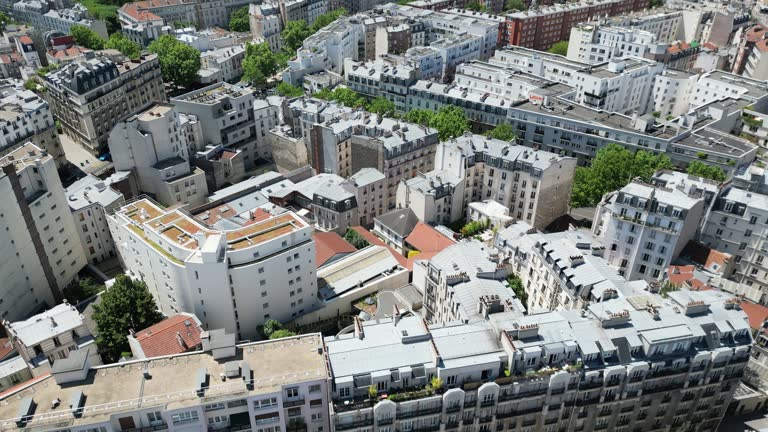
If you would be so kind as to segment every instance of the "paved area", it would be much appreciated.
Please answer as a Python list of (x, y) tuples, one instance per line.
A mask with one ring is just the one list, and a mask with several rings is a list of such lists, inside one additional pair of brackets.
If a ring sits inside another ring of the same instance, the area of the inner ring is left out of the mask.
[(421, 306), (421, 297), (417, 290), (411, 284), (395, 290), (389, 290), (379, 291), (377, 298), (377, 311), (374, 317), (376, 319), (385, 318), (392, 315), (393, 311), (393, 307), (395, 303), (402, 312), (418, 310)]
[(67, 136), (64, 134), (60, 134), (59, 137), (65, 152), (66, 158), (70, 163), (86, 173), (93, 174), (97, 176), (112, 168), (112, 163), (108, 161), (101, 161), (86, 150), (81, 146), (73, 141)]

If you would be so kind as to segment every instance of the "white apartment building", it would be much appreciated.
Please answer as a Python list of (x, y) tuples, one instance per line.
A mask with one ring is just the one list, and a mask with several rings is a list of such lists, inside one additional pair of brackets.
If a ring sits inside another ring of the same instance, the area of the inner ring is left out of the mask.
[(479, 61), (471, 61), (457, 66), (454, 82), (457, 87), (495, 95), (514, 101), (528, 99), (531, 93), (553, 84), (553, 82), (518, 70)]
[(205, 202), (208, 191), (204, 171), (191, 165), (190, 144), (187, 140), (188, 133), (185, 129), (193, 124), (188, 122), (182, 124), (178, 114), (170, 104), (155, 104), (148, 109), (117, 124), (109, 136), (109, 146), (116, 172), (127, 171), (134, 173), (140, 192), (147, 194), (166, 206), (173, 206), (179, 204), (195, 207)]
[(245, 44), (230, 47), (220, 48), (207, 51), (201, 54), (201, 68), (219, 72), (221, 80), (227, 82), (234, 82), (239, 81), (243, 74), (242, 62), (245, 56)]
[[(435, 156), (435, 169), (449, 172), (463, 184), (463, 193), (454, 193), (450, 203), (452, 209), (449, 214), (463, 214), (470, 202), (492, 199), (508, 208), (510, 217), (526, 221), (538, 229), (543, 229), (556, 218), (566, 213), (576, 165), (576, 159), (526, 147), (482, 136), (467, 133), (463, 136), (438, 144)], [(415, 204), (421, 197), (417, 194), (411, 194), (408, 198), (419, 208), (423, 204)]]
[(87, 351), (87, 355), (92, 365), (100, 365), (101, 361), (94, 338), (85, 323), (83, 317), (74, 306), (65, 302), (34, 316), (26, 320), (13, 322), (3, 321), (4, 329), (15, 349), (24, 360), (34, 376), (38, 377), (50, 372), (52, 367), (57, 361), (69, 358), (72, 352), (79, 350)]
[(132, 115), (142, 111), (155, 103), (165, 101), (165, 92), (157, 54), (145, 54), (140, 59), (115, 62), (109, 57), (98, 55), (83, 61), (70, 63), (45, 76), (45, 86), (48, 90), (49, 100), (56, 118), (60, 121), (64, 133), (91, 153), (97, 154), (107, 146), (107, 139), (110, 132), (117, 123)]
[(650, 60), (634, 57), (610, 60), (606, 63), (595, 65), (574, 61), (562, 56), (520, 47), (509, 47), (496, 51), (489, 63), (519, 70), (550, 81), (566, 84), (575, 90), (575, 101), (590, 107), (607, 111), (628, 114), (636, 113), (643, 114), (648, 112), (652, 100), (651, 96), (655, 77), (664, 70), (664, 65)]
[(32, 143), (27, 143), (1, 158), (0, 192), (5, 199), (0, 204), (0, 265), (0, 278), (3, 282), (0, 291), (0, 318), (10, 321), (24, 319), (47, 306), (52, 306), (63, 301), (62, 291), (77, 275), (87, 262), (77, 233), (78, 229), (71, 215), (65, 192), (61, 184), (53, 158)]
[(161, 17), (153, 13), (140, 8), (140, 2), (130, 2), (122, 5), (118, 10), (118, 18), (121, 28), (121, 33), (129, 39), (144, 47), (148, 46), (152, 41), (157, 39), (162, 35), (170, 33), (172, 27), (165, 24), (165, 20)]
[(610, 264), (620, 268), (619, 272), (628, 280), (643, 279), (647, 281), (659, 280), (672, 261), (697, 234), (708, 207), (716, 195), (718, 186), (695, 178), (689, 179), (683, 174), (667, 174), (665, 184), (650, 185), (636, 179), (618, 191), (607, 193), (597, 207), (592, 227), (593, 234), (603, 242), (606, 248), (606, 258)]
[(606, 62), (613, 58), (632, 56), (637, 57), (645, 57), (645, 53), (662, 53), (666, 50), (667, 44), (656, 42), (656, 34), (643, 30), (611, 26), (600, 25), (596, 23), (582, 23), (576, 26), (572, 27), (568, 44), (567, 59), (592, 64), (597, 64)]
[(396, 204), (397, 208), (409, 208), (422, 221), (431, 225), (448, 225), (463, 218), (465, 214), (464, 200), (465, 190), (465, 179), (457, 176), (452, 171), (437, 169), (424, 173), (419, 172), (415, 177), (406, 180), (402, 179), (397, 189)]
[(36, 0), (22, 0), (13, 4), (13, 14), (15, 19), (22, 22), (28, 23), (36, 29), (40, 31), (59, 31), (68, 35), (73, 25), (80, 25), (88, 28), (94, 31), (102, 37), (106, 39), (108, 37), (106, 25), (104, 21), (91, 19), (85, 6), (81, 4), (77, 3), (68, 8), (51, 9), (47, 3)]
[[(258, 338), (257, 327), (271, 318), (285, 323), (317, 307), (314, 242), (311, 236), (312, 226), (295, 214), (262, 202), (230, 200), (217, 201), (193, 216), (179, 210), (165, 209), (143, 198), (121, 208), (109, 217), (109, 225), (124, 267), (128, 272), (146, 283), (162, 312), (168, 315), (183, 312), (193, 313), (201, 319), (205, 329), (224, 328), (227, 332), (236, 333), (239, 340)], [(268, 210), (260, 209), (264, 204)]]
[(643, 11), (596, 21), (594, 24), (602, 25), (606, 24), (627, 29), (648, 32), (654, 35), (657, 40), (662, 43), (669, 43), (679, 40), (691, 41), (701, 37), (701, 14), (692, 14), (688, 11), (665, 9), (659, 10)]
[(283, 24), (278, 5), (273, 3), (264, 3), (259, 5), (253, 4), (249, 4), (249, 24), (251, 33), (255, 42), (267, 42), (271, 50), (276, 52), (282, 49), (282, 41), (281, 32), (283, 28)]
[(768, 252), (768, 196), (732, 187), (726, 189), (717, 199), (704, 227), (700, 240), (709, 247), (733, 255), (735, 264), (733, 274), (728, 276), (741, 283), (760, 290), (761, 296), (759, 303), (764, 304), (768, 303), (768, 263), (765, 259)]
[(53, 374), (26, 386), (17, 387), (4, 396), (0, 427), (5, 430), (23, 427), (45, 430), (58, 427), (64, 421), (72, 432), (96, 431), (113, 432), (129, 429), (150, 429), (175, 431), (227, 430), (284, 431), (300, 428), (309, 432), (329, 431), (328, 406), (328, 378), (325, 350), (321, 334), (309, 334), (278, 340), (237, 345), (219, 333), (209, 332), (203, 342), (205, 352), (196, 352), (96, 366), (80, 356), (75, 361), (61, 360), (62, 367), (54, 367)]
[[(582, 311), (564, 311), (524, 316), (515, 311), (490, 314), (488, 319), (467, 324), (429, 325), (419, 317), (402, 317), (396, 313), (389, 319), (356, 323), (354, 332), (326, 338), (332, 384), (331, 421), (336, 430), (359, 432), (376, 426), (402, 430), (429, 431), (460, 429), (464, 431), (603, 430), (618, 431), (668, 429), (672, 425), (696, 431), (715, 431), (739, 383), (752, 343), (745, 315), (738, 307), (738, 301), (718, 291), (695, 292), (672, 292), (668, 299), (646, 293), (639, 301), (654, 301), (651, 305), (619, 299), (594, 304)], [(440, 378), (440, 388), (429, 388), (433, 378)], [(368, 388), (377, 390), (377, 397), (369, 401)], [(711, 339), (700, 335), (709, 331), (716, 333)]]
[(46, 150), (59, 168), (66, 163), (64, 152), (56, 132), (55, 122), (48, 102), (29, 90), (24, 89), (22, 81), (13, 79), (0, 80), (0, 90), (4, 93), (0, 98), (0, 149), (0, 155), (8, 153), (31, 141), (41, 148)]
[(65, 191), (72, 216), (76, 224), (82, 228), (77, 230), (86, 258), (90, 264), (95, 264), (116, 256), (115, 246), (107, 224), (107, 214), (123, 204), (124, 200), (123, 194), (115, 190), (107, 183), (91, 175), (87, 175), (68, 186)]
[(656, 76), (653, 91), (653, 112), (658, 113), (659, 119), (666, 119), (670, 117), (677, 117), (686, 114), (690, 107), (691, 96), (698, 83), (699, 75), (688, 72), (668, 69)]
[(259, 158), (267, 160), (274, 160), (271, 146), (269, 142), (268, 133), (275, 128), (283, 124), (283, 106), (285, 102), (285, 98), (278, 96), (268, 96), (265, 98), (253, 99), (253, 121), (255, 129), (255, 145), (249, 145), (242, 150), (250, 153), (247, 158), (255, 162)]
[(196, 117), (202, 134), (203, 142), (197, 145), (197, 150), (201, 150), (208, 146), (215, 146), (220, 145), (226, 148), (231, 148), (243, 151), (246, 170), (251, 170), (254, 166), (257, 158), (261, 157), (257, 150), (260, 140), (256, 126), (262, 123), (255, 121), (254, 112), (254, 104), (260, 103), (255, 98), (252, 90), (233, 86), (227, 83), (218, 83), (176, 97), (171, 100), (176, 112)]

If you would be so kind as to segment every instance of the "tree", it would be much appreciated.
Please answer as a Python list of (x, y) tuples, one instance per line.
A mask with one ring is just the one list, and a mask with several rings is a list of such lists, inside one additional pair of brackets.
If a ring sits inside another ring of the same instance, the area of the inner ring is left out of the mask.
[(148, 50), (158, 55), (159, 60), (164, 81), (173, 83), (176, 88), (183, 87), (187, 87), (193, 83), (197, 77), (197, 73), (200, 68), (200, 52), (196, 49), (189, 46), (177, 40), (174, 36), (168, 35), (164, 35), (154, 41), (149, 45)]
[(507, 11), (524, 11), (528, 9), (528, 8), (525, 3), (521, 0), (507, 0), (505, 7)]
[(370, 243), (356, 231), (348, 227), (343, 238), (354, 247), (359, 250), (364, 248), (370, 245)]
[(137, 59), (141, 53), (141, 46), (127, 38), (121, 33), (114, 33), (110, 35), (105, 47), (109, 49), (115, 49), (132, 59)]
[(465, 7), (468, 10), (470, 10), (478, 12), (484, 12), (487, 10), (486, 6), (481, 4), (477, 1), (473, 0), (473, 1), (468, 2)]
[(460, 136), (470, 129), (469, 122), (466, 117), (465, 111), (456, 106), (450, 105), (441, 108), (432, 118), (429, 125), (431, 127), (437, 129), (439, 140), (443, 141)]
[(114, 284), (101, 295), (101, 303), (94, 305), (93, 317), (98, 329), (97, 344), (112, 360), (116, 360), (122, 352), (131, 351), (126, 337), (131, 330), (142, 330), (163, 320), (162, 314), (158, 311), (157, 306), (145, 283), (141, 281), (134, 280), (124, 275), (118, 275)]
[(333, 91), (326, 87), (312, 94), (312, 96), (319, 99), (328, 100), (332, 100), (333, 96)]
[(423, 109), (415, 109), (406, 113), (405, 119), (406, 121), (424, 126), (429, 126), (431, 123), (435, 115), (434, 111)]
[(430, 385), (432, 389), (437, 390), (442, 388), (443, 386), (443, 381), (441, 378), (437, 377), (433, 377), (430, 382)]
[(516, 296), (527, 309), (527, 294), (523, 286), (522, 281), (518, 275), (512, 274), (506, 280), (511, 290), (512, 289)]
[(311, 34), (315, 33), (324, 27), (330, 24), (339, 18), (348, 14), (347, 10), (343, 8), (340, 8), (333, 11), (331, 11), (319, 16), (313, 23), (311, 27)]
[(281, 36), (283, 40), (285, 49), (289, 51), (294, 52), (301, 47), (305, 39), (311, 35), (312, 31), (304, 20), (300, 20), (298, 21), (289, 21), (281, 33)]
[(561, 41), (556, 43), (547, 51), (553, 54), (561, 55), (562, 56), (566, 56), (568, 51), (568, 41)]
[(74, 281), (64, 289), (64, 296), (70, 304), (77, 304), (94, 296), (103, 290), (105, 285), (96, 283), (93, 278), (85, 277), (75, 281)]
[(664, 6), (664, 0), (651, 0), (650, 2), (650, 6), (651, 8), (655, 8)]
[(4, 29), (6, 24), (11, 24), (15, 22), (14, 19), (5, 13), (4, 12), (0, 12), (0, 29)]
[(230, 16), (229, 26), (229, 30), (236, 32), (246, 32), (250, 31), (249, 16), (249, 6), (244, 6), (235, 10), (234, 10)]
[(244, 59), (242, 63), (244, 73), (243, 80), (251, 82), (257, 85), (264, 85), (270, 77), (276, 74), (278, 70), (277, 60), (268, 43), (265, 42), (258, 44), (247, 43), (246, 47), (246, 51)]
[(337, 87), (333, 92), (333, 99), (339, 103), (345, 106), (354, 108), (361, 107), (365, 106), (365, 99), (353, 90), (346, 87)]
[(486, 133), (488, 137), (505, 141), (513, 141), (517, 136), (514, 130), (510, 124), (506, 123), (501, 123), (491, 130)]
[(367, 107), (367, 111), (385, 116), (393, 117), (395, 113), (395, 104), (391, 101), (383, 97), (379, 96), (370, 102)]
[(121, 32), (121, 26), (119, 22), (118, 16), (115, 14), (111, 14), (104, 17), (103, 18), (107, 29), (107, 33), (110, 35)]
[(375, 399), (378, 394), (377, 387), (374, 385), (370, 385), (368, 388), (368, 395), (370, 399)]
[(304, 95), (304, 91), (300, 88), (285, 82), (280, 82), (276, 88), (278, 95), (286, 97), (299, 97)]
[(725, 181), (726, 177), (725, 171), (721, 168), (716, 166), (710, 165), (698, 160), (694, 160), (688, 165), (687, 173), (693, 175), (721, 182)]
[(100, 50), (104, 49), (105, 41), (100, 35), (93, 30), (82, 25), (73, 25), (70, 29), (70, 33), (73, 37), (76, 44), (93, 50)]
[(262, 328), (262, 332), (264, 336), (268, 338), (275, 332), (283, 329), (283, 325), (279, 322), (273, 319), (267, 319)]
[(673, 168), (670, 159), (664, 154), (655, 154), (644, 151), (632, 152), (617, 144), (611, 144), (599, 150), (589, 167), (580, 167), (576, 169), (571, 198), (571, 207), (588, 207), (595, 206), (602, 198), (605, 193), (622, 188), (637, 176), (648, 182), (653, 174), (659, 170)]
[(269, 337), (269, 339), (276, 339), (294, 336), (298, 335), (294, 332), (286, 329), (281, 329), (274, 331)]

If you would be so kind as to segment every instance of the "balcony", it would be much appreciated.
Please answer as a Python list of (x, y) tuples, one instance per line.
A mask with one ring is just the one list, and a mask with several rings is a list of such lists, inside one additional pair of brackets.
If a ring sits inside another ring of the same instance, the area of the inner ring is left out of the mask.
[(394, 419), (392, 418), (386, 418), (382, 419), (378, 419), (377, 418), (376, 423), (378, 426), (382, 426), (391, 425), (394, 421)]
[(290, 400), (283, 402), (283, 406), (284, 408), (288, 408), (306, 404), (305, 403), (305, 401), (304, 397), (300, 397), (298, 398), (294, 398)]
[(492, 421), (493, 420), (493, 416), (484, 416), (486, 417), (482, 417), (479, 419), (479, 423), (488, 423)]
[(495, 405), (496, 404), (496, 400), (494, 399), (490, 399), (492, 400), (482, 400), (480, 406), (483, 407), (490, 407)]
[(455, 413), (460, 411), (462, 407), (461, 406), (460, 404), (456, 404), (446, 408), (445, 411), (447, 413)]
[(423, 426), (415, 427), (409, 432), (432, 432), (439, 431), (440, 427), (439, 423), (436, 425), (428, 425), (430, 426), (425, 425)]
[(579, 388), (579, 390), (588, 390), (598, 388), (603, 386), (603, 382), (602, 381), (592, 380), (594, 381), (584, 382), (580, 383)]
[(438, 406), (427, 408), (415, 410), (405, 411), (398, 411), (397, 416), (398, 419), (405, 419), (422, 416), (434, 414), (438, 414), (442, 412), (442, 407), (438, 405)]
[(349, 423), (335, 424), (335, 430), (338, 431), (348, 430), (360, 428), (364, 427), (373, 426), (373, 418), (367, 418), (362, 420), (357, 420)]
[(337, 413), (347, 412), (352, 411), (372, 408), (374, 402), (369, 400), (350, 400), (346, 401), (340, 401), (334, 404), (334, 411)]

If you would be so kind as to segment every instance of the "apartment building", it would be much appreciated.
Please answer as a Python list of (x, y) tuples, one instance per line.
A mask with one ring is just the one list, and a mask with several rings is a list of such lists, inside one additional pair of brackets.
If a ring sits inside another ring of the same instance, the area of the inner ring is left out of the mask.
[(602, 16), (612, 16), (642, 10), (649, 6), (646, 2), (639, 0), (628, 1), (608, 0), (602, 0), (553, 5), (532, 10), (517, 12), (507, 15), (507, 29), (508, 39), (507, 44), (540, 50), (546, 50), (559, 41), (568, 40), (572, 28), (578, 24)]
[(55, 122), (48, 102), (29, 90), (23, 89), (23, 81), (12, 79), (0, 80), (0, 90), (4, 93), (0, 97), (0, 147), (0, 155), (6, 154), (15, 150), (26, 143), (31, 141), (44, 150), (53, 158), (57, 167), (63, 166), (66, 162), (64, 152), (56, 132)]
[[(331, 421), (337, 430), (360, 431), (373, 425), (408, 430), (438, 430), (456, 428), (469, 431), (496, 430), (649, 430), (672, 426), (701, 431), (715, 431), (735, 391), (749, 356), (751, 340), (744, 313), (738, 309), (738, 302), (722, 292), (672, 292), (668, 299), (646, 293), (635, 301), (616, 299), (591, 305), (583, 311), (564, 311), (525, 316), (513, 311), (490, 314), (488, 319), (466, 324), (430, 325), (418, 317), (402, 317), (396, 313), (391, 319), (357, 323), (354, 332), (326, 338), (332, 385)], [(369, 387), (386, 396), (369, 401)], [(716, 333), (710, 339), (700, 335), (708, 331)], [(434, 383), (442, 385), (419, 390)]]
[(571, 28), (568, 44), (567, 59), (592, 64), (604, 63), (611, 59), (630, 56), (639, 57), (646, 57), (646, 54), (659, 54), (666, 48), (666, 44), (657, 42), (655, 34), (644, 30), (601, 25), (594, 23), (581, 23)]
[(768, 267), (764, 261), (768, 245), (765, 240), (768, 233), (768, 196), (734, 187), (726, 188), (716, 200), (702, 232), (701, 241), (711, 248), (734, 255), (734, 270), (731, 278), (750, 287), (754, 287), (762, 291), (759, 303), (764, 304), (768, 301), (765, 291), (768, 286)]
[(72, 26), (77, 25), (81, 25), (94, 31), (105, 39), (108, 37), (106, 25), (104, 21), (92, 19), (88, 13), (87, 8), (78, 2), (67, 8), (51, 8), (48, 3), (35, 0), (22, 0), (13, 4), (13, 14), (15, 19), (29, 24), (37, 30), (42, 32), (47, 31), (58, 31), (68, 35)]
[(413, 284), (424, 296), (425, 320), (433, 324), (464, 323), (482, 321), (492, 314), (503, 313), (521, 317), (525, 309), (505, 281), (509, 273), (498, 253), (479, 240), (470, 240), (447, 247), (432, 258), (414, 263), (413, 276)]
[(619, 268), (620, 273), (629, 280), (642, 279), (649, 281), (659, 280), (667, 268), (689, 242), (695, 238), (709, 206), (717, 195), (719, 189), (718, 185), (679, 173), (667, 173), (662, 176), (666, 184), (648, 185), (637, 179), (618, 191), (608, 193), (598, 205), (594, 217), (592, 231), (607, 247), (606, 258), (610, 264)]
[(226, 83), (217, 83), (171, 99), (176, 112), (186, 115), (191, 115), (197, 118), (203, 139), (202, 146), (196, 149), (201, 150), (207, 146), (221, 146), (243, 151), (246, 170), (252, 169), (261, 155), (257, 150), (260, 139), (256, 127), (262, 122), (257, 122), (254, 115), (254, 106), (265, 102), (256, 99), (251, 89), (240, 88)]
[[(407, 63), (402, 63), (392, 58), (387, 55), (365, 63), (354, 62), (349, 59), (345, 60), (345, 80), (348, 87), (358, 93), (368, 98), (373, 99), (383, 97), (395, 104), (395, 110), (399, 113), (406, 113), (408, 88), (419, 79), (423, 79), (420, 75), (418, 69)], [(442, 70), (438, 76), (442, 77)]]
[[(248, 6), (249, 2), (242, 0), (225, 0), (215, 3), (211, 3), (200, 1), (145, 0), (129, 3), (120, 7), (121, 25), (123, 30), (137, 24), (135, 29), (137, 34), (142, 33), (142, 37), (157, 37), (154, 31), (159, 29), (159, 19), (163, 19), (166, 25), (171, 26), (176, 22), (194, 23), (196, 28), (204, 29), (214, 27), (227, 28), (232, 11), (244, 6)], [(138, 31), (143, 24), (154, 28), (144, 33)]]
[[(249, 159), (256, 163), (256, 159), (271, 160), (275, 160), (273, 153), (273, 149), (270, 143), (267, 134), (273, 129), (283, 125), (283, 111), (286, 99), (280, 96), (268, 96), (264, 98), (253, 99), (253, 114), (255, 145), (244, 148), (245, 152), (250, 151)], [(296, 153), (299, 159), (301, 159), (299, 153)], [(306, 148), (303, 153), (306, 154)], [(307, 164), (301, 164), (300, 167)]]
[(130, 116), (139, 113), (155, 103), (166, 101), (165, 92), (157, 54), (144, 54), (138, 60), (114, 61), (108, 57), (96, 54), (92, 58), (68, 64), (57, 70), (46, 75), (44, 82), (54, 114), (61, 124), (64, 133), (91, 153), (97, 154), (106, 148), (109, 133), (116, 124)]
[(68, 186), (65, 190), (72, 218), (82, 229), (77, 230), (88, 263), (95, 264), (116, 257), (115, 245), (109, 230), (107, 222), (107, 214), (123, 204), (125, 200), (122, 193), (112, 188), (110, 184), (92, 175), (87, 175)]
[(80, 350), (85, 351), (90, 362), (94, 365), (101, 365), (101, 360), (96, 346), (95, 339), (86, 325), (83, 317), (74, 306), (65, 302), (34, 316), (26, 320), (13, 322), (3, 321), (3, 327), (15, 349), (24, 360), (35, 378), (50, 372), (52, 367), (56, 362), (69, 358), (73, 352)]
[(758, 80), (764, 80), (768, 78), (768, 39), (768, 28), (758, 24), (746, 30), (741, 39), (736, 56), (733, 62), (731, 72)]
[(215, 49), (207, 51), (201, 54), (201, 68), (217, 74), (219, 80), (226, 82), (235, 82), (239, 81), (243, 74), (242, 62), (245, 56), (245, 44), (235, 46)]
[(219, 145), (217, 146), (208, 146), (205, 150), (199, 151), (194, 155), (193, 164), (204, 171), (208, 190), (215, 191), (232, 184), (236, 184), (244, 179), (246, 175), (244, 160), (244, 154), (241, 150), (226, 149)]
[(403, 179), (398, 186), (395, 205), (399, 208), (408, 208), (415, 214), (418, 219), (431, 225), (448, 225), (453, 222), (461, 220), (464, 216), (463, 197), (464, 197), (465, 181), (448, 170), (436, 169), (426, 173), (418, 172), (416, 176), (407, 180)]
[(286, 322), (317, 307), (312, 226), (294, 213), (273, 207), (263, 196), (253, 195), (253, 199), (235, 196), (224, 198), (197, 209), (194, 215), (175, 209), (166, 209), (146, 199), (141, 199), (126, 205), (109, 216), (109, 225), (124, 267), (132, 275), (146, 282), (161, 311), (166, 314), (193, 313), (200, 318), (205, 329), (223, 328), (230, 333), (235, 333), (240, 340), (259, 338), (257, 327), (269, 319)]
[(64, 421), (72, 431), (98, 430), (108, 432), (139, 428), (166, 429), (173, 431), (219, 429), (260, 430), (292, 430), (300, 425), (309, 432), (329, 431), (326, 357), (321, 334), (310, 334), (279, 340), (238, 345), (218, 333), (208, 332), (203, 341), (204, 352), (183, 353), (172, 356), (135, 360), (97, 367), (80, 356), (74, 362), (58, 361), (66, 364), (54, 369), (52, 374), (28, 385), (17, 387), (5, 396), (0, 424), (3, 429), (23, 427), (42, 429), (56, 428)]
[(129, 2), (122, 5), (118, 10), (118, 20), (120, 24), (122, 34), (129, 39), (143, 47), (147, 46), (162, 35), (170, 33), (172, 27), (169, 24), (167, 27), (163, 18), (141, 7), (141, 2)]
[(187, 138), (189, 133), (185, 129), (193, 124), (188, 122), (182, 124), (178, 114), (170, 104), (157, 104), (115, 125), (109, 136), (109, 146), (116, 172), (128, 171), (133, 173), (140, 191), (152, 197), (165, 206), (184, 205), (195, 207), (205, 202), (208, 191), (205, 174), (201, 169), (192, 166), (191, 148)]
[(35, 69), (41, 68), (42, 64), (40, 60), (40, 56), (35, 48), (32, 38), (27, 35), (15, 38), (14, 39), (16, 48), (16, 52), (20, 54), (24, 60), (25, 64), (29, 67)]
[(675, 118), (685, 114), (689, 110), (690, 96), (695, 90), (700, 75), (684, 71), (667, 69), (660, 74), (656, 75), (653, 91), (654, 99), (652, 109), (654, 113), (658, 113), (659, 119)]
[[(426, 175), (432, 177), (443, 171), (449, 173), (442, 177), (455, 185), (442, 210), (451, 216), (464, 214), (470, 202), (492, 199), (509, 209), (509, 214), (516, 219), (526, 221), (538, 229), (543, 229), (556, 218), (566, 213), (576, 165), (576, 159), (526, 147), (478, 135), (468, 133), (463, 136), (439, 143), (435, 155), (435, 171)], [(408, 197), (403, 197), (402, 206), (423, 208), (424, 195), (412, 190)], [(446, 212), (445, 205), (449, 205), (450, 210)]]
[(4, 199), (0, 205), (0, 244), (5, 245), (0, 251), (0, 278), (3, 282), (0, 306), (0, 317), (5, 320), (14, 321), (26, 318), (32, 314), (61, 302), (63, 298), (63, 290), (77, 275), (87, 262), (77, 233), (78, 229), (71, 215), (65, 192), (60, 181), (53, 158), (33, 143), (28, 143), (0, 158), (1, 169), (0, 186)]
[(276, 52), (282, 49), (282, 40), (281, 33), (284, 26), (278, 4), (269, 2), (258, 5), (254, 4), (249, 5), (249, 25), (254, 41), (259, 42), (267, 42), (271, 50)]

